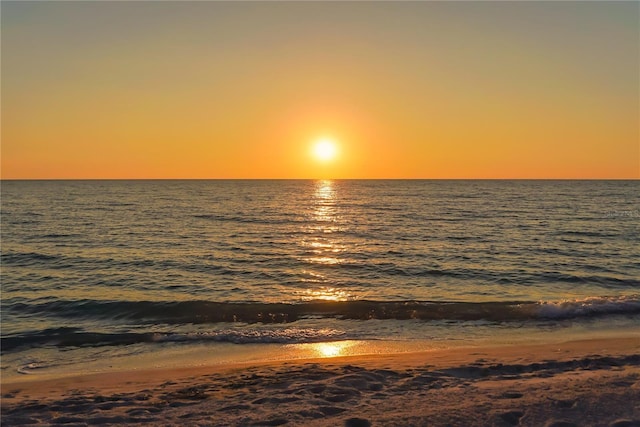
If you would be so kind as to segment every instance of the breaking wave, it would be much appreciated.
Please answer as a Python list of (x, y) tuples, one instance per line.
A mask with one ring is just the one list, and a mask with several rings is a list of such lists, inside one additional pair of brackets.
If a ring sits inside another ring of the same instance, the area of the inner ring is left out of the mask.
[[(344, 320), (444, 321), (449, 322), (486, 321), (499, 323), (580, 319), (616, 315), (640, 315), (640, 295), (614, 297), (596, 297), (574, 300), (530, 302), (439, 302), (405, 301), (388, 302), (360, 300), (331, 302), (315, 301), (296, 304), (223, 303), (202, 301), (168, 302), (104, 302), (88, 300), (47, 302), (38, 304), (14, 303), (3, 308), (13, 314), (30, 315), (36, 314), (71, 319), (93, 320), (108, 319), (143, 325), (154, 325), (155, 332), (91, 332), (78, 327), (62, 327), (4, 335), (1, 341), (3, 354), (18, 349), (48, 346), (59, 347), (112, 346), (145, 343), (186, 342), (224, 342), (240, 344), (258, 343), (308, 343), (358, 338), (343, 330), (332, 328), (320, 328), (296, 326), (297, 320), (330, 318), (337, 321)], [(211, 330), (182, 332), (173, 325), (213, 324)], [(157, 332), (159, 326), (165, 324), (165, 331)]]
[(131, 301), (61, 300), (41, 303), (14, 302), (2, 308), (8, 312), (21, 315), (30, 314), (42, 314), (54, 317), (104, 319), (136, 321), (140, 323), (191, 324), (230, 322), (255, 323), (289, 323), (302, 319), (319, 317), (356, 320), (385, 319), (406, 320), (410, 319), (427, 320), (482, 320), (503, 322), (542, 319), (561, 319), (619, 314), (640, 314), (640, 295), (631, 296), (596, 297), (574, 300), (531, 302), (442, 302), (420, 301), (375, 301), (363, 300), (341, 301), (313, 301), (297, 303), (227, 303), (204, 301), (181, 301), (177, 302)]

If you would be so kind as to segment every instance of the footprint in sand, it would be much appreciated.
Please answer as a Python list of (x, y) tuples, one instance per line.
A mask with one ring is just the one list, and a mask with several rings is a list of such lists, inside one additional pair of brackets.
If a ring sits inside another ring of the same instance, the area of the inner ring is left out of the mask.
[(574, 408), (576, 405), (577, 401), (572, 399), (559, 399), (561, 400), (557, 400), (554, 402), (557, 407), (562, 408)]
[(21, 390), (13, 390), (9, 392), (2, 395), (2, 398), (15, 398), (16, 396), (20, 391)]
[(265, 421), (262, 421), (252, 424), (252, 426), (278, 426), (283, 425), (288, 423), (288, 420), (283, 418), (278, 418), (276, 419), (269, 420)]
[(545, 427), (579, 427), (574, 423), (569, 421), (563, 420), (550, 420), (552, 421), (548, 421), (545, 425)]
[(502, 395), (497, 396), (498, 398), (507, 399), (518, 399), (523, 397), (523, 394), (519, 392), (507, 391), (501, 394)]
[(371, 422), (369, 420), (361, 418), (350, 418), (344, 421), (346, 422), (344, 423), (345, 427), (369, 427), (371, 426)]
[(330, 406), (322, 406), (317, 408), (318, 410), (327, 416), (335, 415), (343, 412), (347, 410), (345, 408)]
[(517, 410), (513, 410), (502, 414), (500, 414), (500, 418), (504, 421), (510, 425), (514, 425), (512, 426), (518, 425), (520, 418), (522, 418), (525, 412)]
[(640, 420), (619, 419), (610, 424), (610, 427), (640, 427)]

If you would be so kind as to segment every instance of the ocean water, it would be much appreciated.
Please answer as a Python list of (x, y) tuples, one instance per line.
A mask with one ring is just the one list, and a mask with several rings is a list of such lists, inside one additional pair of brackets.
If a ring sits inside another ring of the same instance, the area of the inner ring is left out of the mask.
[(507, 336), (508, 340), (571, 331), (640, 331), (640, 181), (486, 181), (374, 180), (355, 181), (265, 180), (166, 181), (3, 181), (1, 185), (1, 343), (3, 376), (43, 372), (52, 369), (163, 351), (175, 354), (190, 348), (205, 349), (210, 358), (241, 347), (259, 351), (262, 347), (334, 342), (435, 343), (442, 346)]

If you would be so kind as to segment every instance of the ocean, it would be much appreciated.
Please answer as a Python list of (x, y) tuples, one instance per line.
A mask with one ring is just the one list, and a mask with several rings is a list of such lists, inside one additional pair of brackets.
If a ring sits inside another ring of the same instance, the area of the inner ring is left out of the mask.
[[(357, 345), (380, 350), (383, 342), (395, 348), (439, 348), (485, 341), (504, 343), (605, 335), (613, 331), (640, 332), (640, 181), (436, 180), (169, 180), (97, 181), (1, 181), (1, 367), (3, 377), (105, 370), (137, 360), (144, 367), (258, 357), (326, 343)], [(324, 347), (325, 356), (332, 355), (331, 347)]]

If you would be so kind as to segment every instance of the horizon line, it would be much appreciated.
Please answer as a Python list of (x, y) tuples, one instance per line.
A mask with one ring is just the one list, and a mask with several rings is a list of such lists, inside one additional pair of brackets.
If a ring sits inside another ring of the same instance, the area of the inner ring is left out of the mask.
[(0, 182), (5, 181), (635, 181), (640, 180), (640, 176), (636, 178), (0, 178)]

